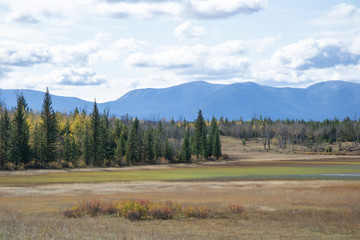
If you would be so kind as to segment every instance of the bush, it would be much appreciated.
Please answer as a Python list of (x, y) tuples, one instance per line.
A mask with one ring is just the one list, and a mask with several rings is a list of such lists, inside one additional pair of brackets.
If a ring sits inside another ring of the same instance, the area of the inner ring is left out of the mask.
[(92, 217), (97, 216), (100, 212), (101, 214), (101, 202), (95, 199), (94, 200), (88, 201), (83, 201), (80, 206), (86, 214), (92, 216)]
[(206, 206), (198, 206), (196, 207), (189, 207), (185, 209), (185, 214), (187, 217), (202, 218), (209, 218), (213, 216), (214, 215), (213, 210)]
[(125, 201), (117, 202), (113, 205), (115, 205), (116, 213), (120, 216), (122, 216), (130, 220), (135, 219), (133, 220), (138, 220), (141, 218), (145, 217), (152, 203), (148, 200), (127, 200)]
[(155, 219), (160, 219), (164, 220), (173, 219), (174, 216), (176, 212), (176, 210), (168, 206), (160, 205), (152, 205), (148, 211), (148, 215), (154, 218)]
[(231, 213), (242, 214), (244, 211), (244, 207), (238, 204), (232, 204), (228, 206), (229, 209)]
[(81, 216), (85, 215), (83, 211), (80, 206), (74, 206), (74, 207), (69, 209), (65, 209), (62, 213), (63, 216), (70, 218), (74, 218), (83, 217)]
[(113, 215), (117, 213), (115, 206), (115, 204), (111, 202), (105, 202), (101, 204), (100, 208), (100, 212), (105, 215)]
[(129, 220), (132, 221), (139, 221), (144, 215), (144, 214), (141, 210), (137, 209), (130, 209), (125, 213), (124, 217)]

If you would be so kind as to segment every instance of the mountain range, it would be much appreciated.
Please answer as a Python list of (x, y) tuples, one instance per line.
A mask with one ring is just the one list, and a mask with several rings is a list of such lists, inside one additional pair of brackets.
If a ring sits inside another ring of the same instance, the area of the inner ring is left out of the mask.
[[(114, 101), (98, 104), (99, 110), (109, 109), (110, 115), (121, 116), (126, 115), (146, 119), (152, 119), (171, 118), (192, 120), (196, 118), (198, 110), (202, 110), (205, 118), (209, 119), (213, 116), (234, 119), (250, 119), (255, 116), (271, 117), (273, 119), (292, 119), (319, 120), (349, 117), (353, 118), (360, 115), (360, 84), (356, 83), (340, 81), (330, 81), (318, 83), (305, 88), (279, 88), (259, 85), (251, 82), (228, 84), (212, 84), (201, 81), (197, 81), (166, 88), (158, 89), (149, 88), (133, 90)], [(3, 104), (9, 108), (15, 107), (17, 94), (22, 93), (31, 109), (35, 111), (41, 111), (44, 92), (29, 90), (0, 90), (0, 98)], [(93, 103), (73, 97), (52, 96), (54, 110), (62, 112), (72, 111), (76, 108), (85, 109), (88, 113), (92, 111)]]

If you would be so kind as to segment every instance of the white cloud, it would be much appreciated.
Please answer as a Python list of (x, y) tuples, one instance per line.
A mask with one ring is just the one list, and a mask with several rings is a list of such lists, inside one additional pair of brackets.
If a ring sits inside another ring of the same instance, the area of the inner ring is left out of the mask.
[(273, 82), (283, 85), (293, 85), (306, 86), (313, 83), (328, 80), (336, 80), (359, 81), (360, 69), (360, 47), (359, 42), (360, 37), (352, 39), (346, 39), (342, 40), (329, 38), (325, 39), (305, 39), (283, 47), (275, 52), (270, 60), (265, 61), (253, 65), (250, 70), (253, 79), (267, 83)]
[(225, 1), (221, 0), (190, 0), (190, 8), (195, 16), (198, 18), (221, 18), (230, 16), (238, 14), (248, 14), (256, 12), (264, 8), (266, 4), (266, 1), (260, 0), (229, 0)]
[(104, 47), (96, 53), (92, 54), (90, 57), (90, 63), (96, 63), (102, 61), (113, 61), (117, 60), (120, 56), (121, 54), (134, 52), (135, 51), (139, 49), (140, 47), (148, 44), (148, 42), (139, 40), (136, 40), (132, 38), (128, 39), (120, 39), (116, 41), (109, 46), (108, 47)]
[(279, 50), (275, 52), (271, 60), (272, 65), (277, 66), (283, 66), (291, 69), (298, 70), (305, 70), (311, 68), (326, 68), (333, 67), (339, 65), (345, 65), (358, 64), (360, 59), (360, 55), (354, 53), (350, 51), (343, 42), (333, 39), (305, 39), (284, 47)]
[(81, 86), (95, 85), (99, 85), (105, 83), (106, 81), (104, 76), (97, 76), (95, 72), (91, 69), (85, 68), (69, 68), (59, 71), (55, 71), (51, 73), (49, 77), (53, 80), (53, 82), (59, 85)]
[(51, 48), (52, 62), (56, 64), (64, 65), (65, 66), (70, 65), (74, 65), (74, 64), (79, 66), (87, 64), (89, 60), (90, 55), (95, 53), (99, 51), (100, 47), (100, 43), (96, 41), (91, 40), (89, 41), (83, 42), (78, 44), (70, 45), (57, 45)]
[(7, 66), (11, 66), (26, 67), (31, 66), (37, 64), (47, 63), (51, 61), (51, 57), (50, 50), (48, 46), (43, 44), (26, 44), (17, 42), (7, 41), (0, 41), (0, 65)]
[(259, 11), (264, 8), (266, 4), (266, 0), (229, 0), (225, 1), (219, 0), (194, 0), (162, 1), (148, 1), (142, 0), (140, 1), (111, 1), (101, 2), (97, 7), (99, 13), (103, 15), (118, 18), (134, 17), (147, 19), (150, 18), (154, 18), (164, 16), (168, 16), (178, 18), (191, 18), (208, 19), (223, 18), (239, 14), (250, 14)]
[(183, 23), (177, 27), (176, 28), (173, 33), (175, 37), (181, 40), (189, 39), (192, 40), (199, 40), (204, 34), (205, 36), (206, 30), (202, 27), (196, 26), (192, 26), (194, 25), (190, 22), (188, 21)]
[(352, 5), (344, 3), (342, 3), (333, 7), (332, 10), (320, 18), (314, 20), (314, 23), (320, 26), (323, 26), (333, 28), (341, 27), (342, 28), (348, 28), (359, 27), (360, 17), (360, 9)]
[(179, 16), (183, 10), (183, 5), (175, 2), (167, 2), (157, 3), (151, 2), (149, 3), (145, 1), (144, 2), (126, 3), (122, 2), (116, 3), (101, 3), (96, 7), (99, 14), (106, 16), (117, 18), (123, 18), (132, 17), (148, 19), (155, 18), (161, 16)]
[(244, 57), (240, 56), (244, 51), (243, 41), (229, 41), (224, 43), (208, 47), (200, 44), (191, 46), (174, 47), (165, 51), (156, 52), (151, 54), (137, 53), (131, 54), (125, 61), (125, 65), (140, 68), (154, 68), (159, 70), (168, 71), (174, 70), (181, 75), (187, 75), (197, 77), (201, 77), (206, 76), (210, 78), (221, 78), (225, 79), (237, 75), (244, 75), (249, 65), (249, 61)]

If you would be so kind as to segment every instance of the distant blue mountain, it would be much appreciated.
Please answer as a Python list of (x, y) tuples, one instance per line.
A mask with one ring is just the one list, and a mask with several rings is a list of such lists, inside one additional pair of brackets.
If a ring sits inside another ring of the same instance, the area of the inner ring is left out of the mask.
[[(44, 92), (39, 91), (19, 89), (19, 90), (0, 90), (0, 100), (3, 105), (10, 109), (17, 106), (17, 95), (22, 94), (25, 98), (28, 105), (32, 110), (40, 112), (43, 104)], [(93, 106), (93, 103), (85, 101), (79, 98), (71, 97), (65, 97), (52, 95), (52, 106), (55, 111), (64, 112), (68, 112), (73, 111), (76, 107), (79, 109), (83, 109), (91, 111)]]
[[(176, 119), (183, 118), (190, 120), (196, 119), (198, 109), (202, 109), (205, 118), (209, 119), (213, 116), (218, 118), (222, 116), (231, 119), (250, 119), (254, 116), (270, 117), (274, 119), (292, 119), (319, 120), (349, 117), (360, 116), (360, 84), (340, 81), (329, 81), (315, 84), (307, 88), (277, 88), (259, 85), (251, 82), (230, 84), (231, 85), (212, 84), (205, 82), (193, 82), (162, 89), (140, 89), (129, 92), (117, 100), (99, 104), (99, 110), (109, 109), (111, 115), (121, 116), (127, 114), (141, 118), (151, 119), (172, 118)], [(77, 107), (91, 112), (93, 103), (76, 98), (53, 96), (53, 108), (58, 111), (72, 111)], [(24, 90), (17, 91), (23, 93), (30, 107), (40, 112), (44, 93), (36, 91)], [(16, 103), (16, 90), (0, 90), (0, 99), (9, 107), (14, 107)]]

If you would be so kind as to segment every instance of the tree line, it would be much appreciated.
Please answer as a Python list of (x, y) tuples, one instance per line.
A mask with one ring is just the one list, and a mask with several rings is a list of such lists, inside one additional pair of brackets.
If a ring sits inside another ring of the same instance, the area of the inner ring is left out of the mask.
[(109, 115), (109, 111), (99, 112), (96, 101), (94, 103), (92, 112), (87, 114), (85, 110), (79, 111), (77, 108), (69, 114), (65, 113), (55, 112), (52, 107), (52, 100), (48, 88), (44, 95), (41, 113), (34, 112), (29, 108), (23, 95), (19, 94), (17, 98), (17, 106), (10, 110), (0, 104), (0, 169), (29, 168), (66, 167), (73, 166), (77, 167), (92, 166), (113, 166), (151, 164), (157, 164), (163, 162), (190, 162), (197, 159), (217, 159), (221, 157), (221, 151), (220, 132), (217, 119), (213, 118), (211, 122), (204, 120), (201, 110), (199, 110), (197, 119), (193, 122), (185, 121), (141, 120), (127, 116), (119, 118)]
[(322, 144), (327, 143), (331, 144), (338, 143), (340, 151), (341, 149), (341, 143), (347, 142), (360, 143), (360, 119), (356, 120), (351, 120), (348, 116), (342, 120), (336, 119), (331, 120), (327, 119), (322, 121), (288, 120), (273, 120), (269, 118), (258, 117), (254, 116), (251, 120), (245, 121), (240, 118), (240, 120), (234, 120), (230, 121), (226, 118), (219, 118), (219, 128), (222, 135), (229, 136), (245, 140), (257, 139), (261, 140), (264, 146), (264, 150), (270, 149), (272, 145), (284, 149), (297, 144), (302, 145), (314, 150), (320, 148)]

